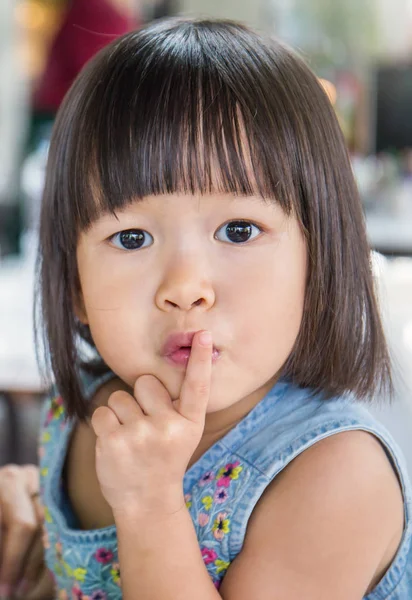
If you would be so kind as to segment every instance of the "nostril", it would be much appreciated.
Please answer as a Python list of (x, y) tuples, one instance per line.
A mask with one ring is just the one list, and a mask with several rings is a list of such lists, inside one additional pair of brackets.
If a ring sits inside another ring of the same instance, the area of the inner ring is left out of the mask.
[(200, 298), (192, 304), (195, 306), (201, 305), (200, 304), (204, 301), (202, 300), (204, 299)]

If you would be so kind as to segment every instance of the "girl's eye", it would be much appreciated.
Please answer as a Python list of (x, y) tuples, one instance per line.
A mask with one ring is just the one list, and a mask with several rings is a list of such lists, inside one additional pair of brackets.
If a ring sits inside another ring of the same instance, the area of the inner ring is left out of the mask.
[(232, 221), (222, 226), (215, 234), (215, 238), (221, 241), (229, 242), (239, 244), (247, 242), (251, 239), (253, 239), (263, 231), (256, 225), (248, 221), (240, 221)]
[(121, 249), (128, 250), (135, 250), (151, 245), (153, 242), (153, 237), (147, 232), (143, 230), (137, 229), (130, 229), (128, 230), (124, 230), (115, 234), (109, 238), (112, 243), (117, 247)]

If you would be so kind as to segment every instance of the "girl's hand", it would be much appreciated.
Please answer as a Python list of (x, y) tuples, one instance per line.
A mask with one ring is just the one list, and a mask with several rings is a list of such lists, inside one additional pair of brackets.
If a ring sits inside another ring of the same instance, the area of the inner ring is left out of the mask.
[(20, 597), (28, 600), (49, 599), (54, 598), (54, 585), (44, 561), (44, 550), (42, 542), (42, 534), (43, 510), (36, 494), (39, 488), (39, 468), (34, 465), (28, 465), (20, 466), (11, 464), (0, 468), (0, 522), (1, 526), (0, 539), (0, 597), (5, 598)]
[(191, 352), (179, 398), (175, 403), (161, 382), (153, 375), (143, 375), (137, 379), (134, 389), (134, 397), (124, 391), (117, 391), (110, 396), (107, 407), (98, 407), (93, 414), (91, 423), (97, 437), (96, 448), (96, 471), (103, 495), (112, 508), (115, 519), (121, 516), (132, 518), (145, 512), (168, 515), (181, 509), (184, 504), (182, 481), (188, 464), (202, 437), (210, 391), (212, 356), (212, 341), (209, 332), (197, 332), (193, 339)]

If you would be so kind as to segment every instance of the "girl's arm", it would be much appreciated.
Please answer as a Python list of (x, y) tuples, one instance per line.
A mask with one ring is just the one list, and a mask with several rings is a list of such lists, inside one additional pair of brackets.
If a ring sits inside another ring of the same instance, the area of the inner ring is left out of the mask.
[(203, 562), (194, 527), (189, 513), (183, 502), (183, 509), (167, 517), (160, 517), (155, 513), (140, 514), (140, 515), (126, 514), (116, 519), (119, 559), (121, 570), (122, 591), (124, 600), (220, 600), (221, 598), (212, 581)]
[(243, 549), (229, 568), (219, 590), (224, 600), (303, 600), (361, 600), (380, 580), (392, 562), (401, 541), (404, 524), (404, 509), (401, 489), (393, 469), (380, 442), (373, 436), (363, 431), (347, 431), (322, 440), (297, 458), (274, 480), (260, 500), (250, 518)]

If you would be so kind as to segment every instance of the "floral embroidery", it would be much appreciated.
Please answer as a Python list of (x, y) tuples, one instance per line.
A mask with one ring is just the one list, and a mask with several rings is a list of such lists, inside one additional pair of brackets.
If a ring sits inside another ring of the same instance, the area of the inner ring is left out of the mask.
[(209, 522), (210, 518), (206, 513), (201, 512), (198, 516), (198, 522), (201, 527), (205, 527)]
[(214, 479), (214, 473), (211, 471), (207, 471), (200, 480), (199, 483), (200, 486), (204, 486), (208, 483)]
[(223, 503), (228, 499), (229, 495), (226, 489), (220, 489), (215, 492), (214, 498), (215, 502), (219, 504)]
[(217, 567), (216, 572), (219, 574), (226, 571), (228, 568), (230, 564), (228, 561), (217, 559), (214, 563), (216, 566)]
[(53, 521), (49, 510), (48, 507), (44, 506), (44, 517), (47, 523), (52, 523)]
[(241, 471), (243, 470), (243, 468), (238, 460), (234, 463), (228, 463), (224, 468), (220, 469), (216, 477), (218, 479), (217, 486), (220, 487), (229, 487), (231, 480), (237, 480)]
[(62, 397), (58, 396), (51, 400), (51, 405), (46, 417), (45, 426), (46, 428), (52, 420), (57, 420), (61, 417), (64, 412)]
[(85, 576), (87, 573), (87, 569), (81, 568), (77, 568), (73, 570), (73, 575), (75, 579), (79, 581), (84, 582)]
[(120, 580), (121, 582), (120, 575), (120, 567), (119, 563), (113, 563), (112, 566), (112, 568), (110, 572), (112, 576), (114, 582), (120, 586)]
[(229, 527), (230, 521), (229, 519), (226, 519), (228, 513), (219, 513), (213, 525), (212, 529), (214, 533), (214, 537), (218, 540), (222, 540), (225, 534), (229, 533), (230, 529)]
[(107, 595), (104, 591), (100, 590), (96, 590), (93, 594), (92, 593), (91, 600), (105, 600), (107, 599)]
[(72, 588), (72, 596), (73, 600), (83, 600), (84, 598), (84, 596), (80, 588), (76, 583)]
[(104, 564), (111, 562), (113, 558), (113, 553), (109, 550), (105, 548), (100, 548), (96, 551), (95, 556), (96, 560), (101, 563)]
[[(249, 476), (249, 468), (235, 455), (226, 454), (209, 471), (200, 471), (193, 486), (185, 490), (184, 500), (193, 520), (204, 564), (214, 584), (218, 590), (230, 564), (230, 545), (228, 539), (232, 527), (232, 514), (241, 494), (242, 487)], [(48, 567), (56, 576), (56, 588), (55, 596), (57, 600), (121, 600), (121, 573), (117, 550), (116, 537), (104, 537), (94, 543), (84, 544), (65, 539), (62, 546), (59, 534), (59, 527), (47, 506), (44, 506), (44, 518), (43, 543)], [(39, 450), (41, 476), (41, 487), (45, 489), (47, 480), (54, 469), (55, 449), (68, 423), (65, 419), (65, 411), (61, 397), (55, 397), (45, 408), (43, 423), (50, 426), (47, 430), (43, 429), (40, 435)]]
[(211, 508), (213, 504), (213, 500), (212, 496), (208, 495), (210, 496), (204, 496), (206, 497), (202, 498), (202, 503), (207, 511), (209, 511)]
[(201, 552), (205, 565), (207, 565), (213, 562), (217, 559), (217, 553), (212, 549), (206, 548), (202, 548)]

